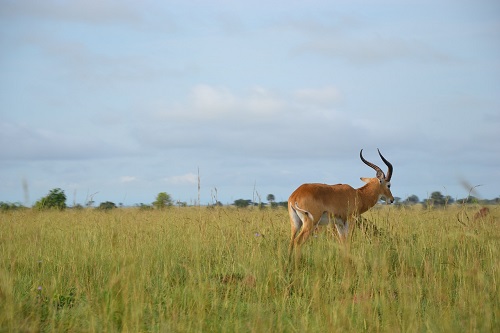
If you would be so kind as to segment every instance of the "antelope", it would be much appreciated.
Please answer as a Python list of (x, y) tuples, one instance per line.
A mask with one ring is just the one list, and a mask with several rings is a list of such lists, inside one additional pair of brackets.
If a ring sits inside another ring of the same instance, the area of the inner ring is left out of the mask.
[(483, 218), (487, 217), (489, 215), (490, 211), (488, 207), (483, 207), (474, 215), (473, 220), (474, 221), (476, 221)]
[(376, 165), (364, 159), (361, 148), (360, 155), (362, 162), (376, 171), (376, 178), (359, 178), (367, 184), (357, 189), (345, 184), (330, 185), (315, 183), (308, 183), (300, 185), (290, 196), (288, 200), (288, 209), (291, 226), (291, 236), (289, 248), (289, 255), (291, 255), (293, 248), (297, 248), (307, 240), (314, 229), (319, 225), (334, 223), (340, 239), (342, 243), (347, 240), (349, 225), (355, 221), (362, 214), (374, 206), (380, 199), (384, 199), (388, 204), (393, 203), (394, 198), (390, 190), (390, 182), (392, 175), (393, 167), (390, 162), (385, 159), (378, 148), (377, 150), (382, 160), (388, 168), (387, 175)]

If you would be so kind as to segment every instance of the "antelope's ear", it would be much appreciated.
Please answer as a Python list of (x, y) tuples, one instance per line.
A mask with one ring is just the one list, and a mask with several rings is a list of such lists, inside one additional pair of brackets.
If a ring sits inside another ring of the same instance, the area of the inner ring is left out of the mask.
[(370, 182), (370, 178), (360, 177), (361, 181), (366, 182), (364, 183), (369, 183)]

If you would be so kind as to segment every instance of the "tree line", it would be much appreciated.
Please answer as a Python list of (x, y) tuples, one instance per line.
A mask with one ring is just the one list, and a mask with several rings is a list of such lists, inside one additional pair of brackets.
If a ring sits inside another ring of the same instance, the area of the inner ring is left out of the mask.
[[(500, 197), (493, 199), (480, 199), (473, 196), (469, 196), (461, 199), (454, 199), (450, 196), (446, 196), (438, 191), (434, 191), (428, 198), (421, 200), (415, 195), (411, 195), (403, 200), (399, 197), (395, 197), (395, 206), (409, 206), (419, 204), (426, 208), (435, 207), (440, 207), (455, 204), (473, 204), (475, 203), (484, 205), (491, 204), (500, 204)], [(35, 202), (33, 208), (38, 210), (51, 209), (63, 210), (67, 208), (66, 200), (66, 196), (63, 190), (58, 187), (49, 191), (49, 193)], [(150, 204), (139, 203), (135, 206), (145, 210), (152, 209), (162, 209), (174, 206), (183, 207), (188, 206), (186, 202), (174, 201), (171, 195), (166, 192), (159, 192), (155, 200)], [(260, 202), (254, 202), (249, 199), (237, 199), (230, 205), (239, 208), (256, 207), (263, 208), (268, 207), (272, 208), (287, 207), (287, 202), (276, 202), (274, 194), (268, 194), (266, 198), (268, 203)], [(121, 203), (117, 206), (114, 202), (108, 201), (101, 202), (98, 207), (93, 207), (94, 201), (90, 200), (83, 206), (78, 204), (70, 208), (74, 209), (93, 208), (101, 210), (109, 210), (124, 206)], [(27, 208), (18, 203), (10, 203), (0, 202), (0, 210), (3, 211)], [(211, 207), (224, 206), (221, 202), (217, 201), (207, 207)]]

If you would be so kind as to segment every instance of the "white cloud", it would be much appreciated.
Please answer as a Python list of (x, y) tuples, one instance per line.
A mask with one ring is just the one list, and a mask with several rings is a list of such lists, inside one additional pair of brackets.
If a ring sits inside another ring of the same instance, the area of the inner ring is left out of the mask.
[(213, 118), (222, 115), (233, 110), (238, 105), (237, 98), (226, 88), (207, 85), (197, 85), (192, 90), (189, 98), (191, 105), (190, 111), (195, 113), (197, 116), (201, 116), (207, 118)]
[(252, 88), (249, 95), (242, 99), (240, 109), (247, 110), (250, 115), (261, 116), (267, 116), (280, 113), (286, 108), (286, 101), (281, 98), (276, 94), (269, 90), (259, 86)]
[(205, 84), (200, 84), (192, 87), (186, 99), (181, 103), (177, 102), (173, 104), (164, 103), (160, 103), (154, 108), (162, 108), (154, 114), (162, 119), (170, 119), (196, 121), (225, 121), (229, 119), (246, 120), (256, 117), (271, 115), (277, 115), (285, 110), (288, 102), (280, 95), (270, 90), (260, 86), (256, 86), (239, 94), (223, 86), (216, 86)]
[(306, 88), (297, 90), (294, 94), (295, 98), (299, 101), (305, 103), (309, 103), (314, 105), (327, 106), (340, 102), (341, 95), (337, 87), (333, 86), (325, 86), (325, 87), (317, 89)]
[(128, 183), (133, 182), (137, 180), (137, 178), (133, 176), (123, 176), (121, 177), (120, 178), (120, 182), (123, 183)]
[(355, 130), (353, 121), (335, 110), (341, 92), (335, 87), (330, 85), (317, 88), (305, 88), (290, 92), (280, 93), (258, 85), (239, 94), (229, 88), (205, 85), (197, 85), (183, 102), (170, 106), (165, 103), (158, 104), (162, 111), (149, 113), (134, 130), (134, 135), (141, 144), (163, 149), (190, 149), (226, 153), (230, 152), (257, 155), (273, 155), (286, 153), (293, 156), (297, 149), (305, 151), (303, 156), (321, 154), (323, 149), (332, 142), (332, 136), (347, 135)]
[(332, 40), (331, 38), (320, 38), (304, 43), (295, 50), (299, 53), (305, 53), (316, 54), (331, 58), (337, 58), (355, 64), (367, 65), (384, 63), (404, 59), (421, 61), (442, 62), (446, 62), (450, 60), (451, 56), (437, 50), (430, 45), (420, 41), (413, 41), (409, 42), (405, 40), (396, 38), (382, 38), (375, 36), (360, 36), (356, 37), (340, 36)]
[(115, 145), (100, 138), (81, 136), (76, 132), (71, 132), (64, 129), (49, 129), (11, 122), (0, 122), (0, 142), (12, 143), (4, 146), (0, 153), (0, 157), (5, 159), (20, 160), (29, 158), (34, 160), (75, 159), (80, 159), (115, 156), (124, 151)]
[(387, 29), (386, 23), (375, 20), (367, 21), (366, 17), (336, 14), (326, 22), (321, 22), (321, 19), (296, 21), (291, 21), (288, 25), (291, 29), (306, 37), (292, 48), (292, 55), (318, 55), (331, 59), (338, 59), (354, 65), (371, 65), (406, 60), (425, 62), (446, 63), (453, 59), (453, 54), (442, 51), (439, 44), (429, 43), (429, 37), (420, 33), (422, 28), (420, 24), (412, 26), (410, 22), (406, 28), (412, 31), (411, 35), (402, 35), (392, 29)]
[(44, 2), (29, 0), (20, 0), (13, 2), (9, 2), (6, 4), (2, 4), (4, 15), (15, 15), (54, 20), (67, 21), (78, 21), (95, 24), (107, 24), (119, 22), (126, 23), (136, 23), (140, 22), (140, 17), (134, 9), (120, 1), (103, 1), (81, 0), (66, 2), (58, 2), (44, 1)]
[(183, 103), (157, 103), (151, 107), (157, 110), (151, 112), (157, 120), (165, 120), (173, 118), (177, 120), (187, 120), (196, 122), (233, 120), (251, 122), (264, 119), (270, 115), (269, 121), (277, 120), (293, 111), (309, 113), (313, 106), (321, 105), (332, 108), (340, 99), (341, 94), (335, 86), (328, 86), (317, 88), (304, 88), (288, 94), (281, 94), (275, 91), (259, 86), (255, 86), (241, 93), (235, 92), (226, 87), (203, 84), (194, 86)]
[(198, 180), (198, 176), (196, 174), (192, 173), (187, 173), (187, 174), (175, 176), (168, 177), (164, 179), (167, 183), (175, 185), (180, 185), (197, 184)]

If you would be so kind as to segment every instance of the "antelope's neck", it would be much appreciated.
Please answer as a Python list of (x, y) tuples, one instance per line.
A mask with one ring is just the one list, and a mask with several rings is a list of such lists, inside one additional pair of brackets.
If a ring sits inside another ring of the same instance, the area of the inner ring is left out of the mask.
[(362, 187), (357, 189), (357, 194), (358, 206), (359, 214), (362, 214), (367, 211), (371, 208), (378, 202), (379, 198), (378, 187), (380, 186), (374, 182), (370, 182)]

